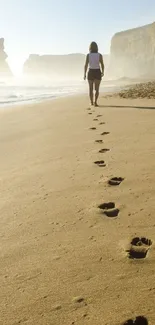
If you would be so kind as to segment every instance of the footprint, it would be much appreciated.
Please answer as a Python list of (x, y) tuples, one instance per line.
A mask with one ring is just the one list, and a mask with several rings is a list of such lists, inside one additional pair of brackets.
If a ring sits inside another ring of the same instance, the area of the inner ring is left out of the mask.
[(96, 130), (96, 127), (91, 127), (90, 130)]
[(94, 118), (93, 121), (98, 121), (98, 119), (96, 118)]
[(128, 320), (124, 323), (122, 324), (125, 325), (148, 325), (148, 320), (143, 316), (138, 316), (134, 319), (130, 319)]
[(119, 213), (119, 209), (115, 208), (116, 209), (109, 210), (105, 210), (104, 213), (107, 217), (117, 217)]
[(95, 140), (96, 143), (103, 143), (103, 140)]
[(111, 149), (102, 148), (104, 149), (99, 150), (99, 153), (104, 153), (110, 150)]
[(94, 164), (98, 165), (100, 167), (105, 167), (106, 165), (104, 161), (105, 160), (98, 160), (100, 161), (95, 161)]
[(152, 245), (152, 241), (144, 237), (136, 237), (132, 239), (131, 244), (137, 246), (145, 245), (150, 246)]
[(109, 202), (107, 203), (103, 203), (98, 206), (99, 208), (104, 210), (105, 209), (111, 209), (115, 208), (115, 203), (113, 202)]
[(105, 124), (105, 122), (100, 122), (99, 125), (101, 125)]
[(103, 210), (103, 212), (106, 216), (111, 217), (117, 217), (119, 213), (119, 209), (115, 208), (115, 203), (113, 202), (107, 202), (109, 203), (104, 203), (99, 205), (98, 208), (102, 210)]
[(108, 182), (109, 185), (116, 186), (120, 185), (121, 183), (124, 179), (125, 178), (119, 177), (115, 177), (111, 178)]
[(102, 132), (101, 135), (107, 135), (111, 132)]
[(96, 116), (97, 118), (103, 116), (100, 114)]
[(79, 297), (74, 297), (73, 300), (74, 303), (80, 303), (84, 302), (85, 299), (81, 296), (77, 296)]
[(127, 250), (128, 254), (128, 257), (132, 259), (141, 259), (145, 258), (149, 250), (151, 245), (152, 245), (152, 241), (144, 237), (137, 237), (133, 238), (130, 244), (130, 248), (131, 249)]

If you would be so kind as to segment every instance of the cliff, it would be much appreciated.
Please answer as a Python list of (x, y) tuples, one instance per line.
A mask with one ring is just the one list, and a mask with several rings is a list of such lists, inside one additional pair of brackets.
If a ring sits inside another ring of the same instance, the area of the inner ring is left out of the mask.
[[(83, 69), (85, 61), (85, 57), (87, 57), (83, 54), (79, 54), (57, 55), (42, 55), (42, 56), (35, 54), (31, 54), (28, 59), (24, 64), (23, 70), (24, 74), (30, 75), (33, 76), (41, 76), (48, 77), (52, 76), (57, 78), (58, 77), (74, 78), (83, 76)], [(106, 66), (107, 56), (105, 56), (105, 64)]]
[(7, 56), (6, 52), (4, 50), (4, 38), (0, 38), (0, 78), (3, 77), (1, 78), (5, 77), (9, 77), (12, 76), (12, 73), (7, 62), (6, 63)]
[(120, 78), (121, 77), (155, 77), (155, 23), (153, 23), (148, 25), (133, 29), (121, 32), (114, 35), (111, 41), (110, 58), (108, 73), (109, 76)]

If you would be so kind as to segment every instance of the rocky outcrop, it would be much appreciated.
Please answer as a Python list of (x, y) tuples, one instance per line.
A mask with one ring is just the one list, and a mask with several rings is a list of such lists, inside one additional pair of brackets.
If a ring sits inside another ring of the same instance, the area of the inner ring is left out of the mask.
[[(57, 55), (42, 55), (42, 56), (35, 54), (31, 54), (28, 59), (25, 63), (23, 69), (24, 74), (30, 75), (33, 76), (53, 77), (72, 78), (79, 77), (83, 76), (83, 69), (85, 61), (85, 55), (83, 54), (79, 54)], [(105, 64), (106, 66), (107, 57), (105, 57)]]
[(120, 91), (108, 94), (107, 94), (103, 97), (110, 98), (116, 98), (131, 99), (155, 99), (155, 81), (151, 81), (147, 82), (143, 82), (136, 84), (126, 86), (125, 88)]
[(121, 32), (114, 35), (111, 42), (110, 59), (109, 67), (108, 71), (108, 75), (115, 78), (126, 77), (132, 78), (133, 77), (155, 77), (155, 23), (153, 23), (148, 25), (133, 29)]
[(152, 82), (148, 82), (142, 83), (135, 85), (132, 86), (127, 89), (123, 90), (120, 92), (115, 95), (118, 96), (122, 98), (133, 98), (131, 99), (142, 98), (155, 99), (155, 83), (153, 80)]
[(0, 78), (3, 77), (1, 78), (6, 77), (11, 77), (12, 75), (12, 73), (7, 62), (6, 63), (7, 56), (6, 52), (4, 50), (4, 38), (0, 38)]

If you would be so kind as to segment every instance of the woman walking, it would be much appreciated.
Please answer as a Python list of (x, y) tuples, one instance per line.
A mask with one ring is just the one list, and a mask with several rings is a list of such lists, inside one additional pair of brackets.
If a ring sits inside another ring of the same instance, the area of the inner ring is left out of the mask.
[[(84, 81), (86, 78), (86, 73), (89, 85), (89, 93), (90, 101), (91, 105), (98, 106), (97, 102), (99, 95), (99, 89), (102, 77), (104, 76), (104, 66), (102, 54), (98, 53), (98, 46), (96, 42), (92, 42), (90, 45), (89, 50), (89, 54), (87, 54), (84, 69)], [(95, 99), (94, 101), (94, 97), (93, 93), (95, 87)], [(88, 65), (89, 67), (88, 75), (87, 73)], [(101, 66), (101, 70), (100, 68)]]

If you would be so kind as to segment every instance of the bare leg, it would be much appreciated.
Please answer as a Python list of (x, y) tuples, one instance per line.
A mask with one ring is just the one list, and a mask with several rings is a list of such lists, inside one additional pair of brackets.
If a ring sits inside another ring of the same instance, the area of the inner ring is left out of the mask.
[(93, 81), (92, 80), (88, 80), (89, 86), (89, 94), (91, 105), (93, 105)]
[(98, 80), (93, 81), (95, 82), (95, 103), (94, 103), (96, 107), (97, 105), (97, 101), (99, 96), (99, 92), (100, 82), (102, 81)]

